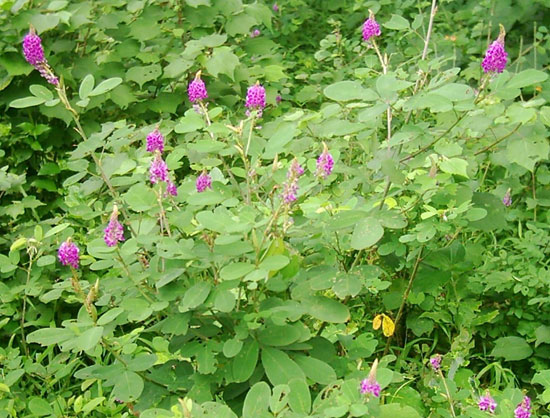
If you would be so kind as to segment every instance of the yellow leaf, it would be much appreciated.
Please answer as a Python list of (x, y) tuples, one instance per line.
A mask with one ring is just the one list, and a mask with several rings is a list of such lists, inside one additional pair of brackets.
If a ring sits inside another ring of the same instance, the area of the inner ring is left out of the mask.
[(373, 321), (373, 326), (374, 330), (378, 330), (382, 324), (382, 315), (378, 314), (380, 315), (376, 315)]
[(383, 315), (383, 321), (382, 326), (383, 332), (386, 337), (388, 337), (392, 336), (395, 330), (395, 325), (391, 318), (385, 315)]

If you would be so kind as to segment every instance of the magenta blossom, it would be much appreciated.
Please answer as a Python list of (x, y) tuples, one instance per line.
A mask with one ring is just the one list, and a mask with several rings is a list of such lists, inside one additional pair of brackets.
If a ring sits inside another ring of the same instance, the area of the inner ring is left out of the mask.
[(279, 7), (277, 3), (274, 3), (272, 7), (272, 10), (277, 13), (278, 11), (279, 13)]
[(378, 23), (375, 19), (374, 13), (369, 9), (369, 18), (364, 21), (362, 33), (364, 42), (368, 42), (371, 38), (376, 37), (381, 35), (380, 25)]
[(259, 29), (255, 29), (251, 32), (250, 37), (253, 38), (257, 37), (261, 35), (261, 33)]
[(70, 265), (73, 269), (78, 269), (79, 265), (79, 254), (80, 250), (75, 243), (71, 241), (71, 238), (69, 238), (61, 244), (58, 250), (58, 257), (61, 264), (65, 265)]
[(188, 85), (188, 97), (190, 102), (194, 103), (205, 100), (208, 96), (206, 88), (204, 81), (200, 78), (201, 74), (201, 71), (198, 71), (195, 76), (194, 80)]
[(376, 375), (378, 363), (378, 359), (376, 359), (373, 364), (369, 373), (368, 377), (362, 380), (360, 386), (360, 394), (371, 394), (376, 397), (379, 397), (381, 389), (380, 385), (376, 379)]
[(44, 55), (44, 51), (42, 46), (41, 39), (37, 34), (32, 24), (29, 31), (23, 40), (23, 51), (26, 61), (38, 70), (42, 77), (44, 77), (48, 83), (57, 86), (59, 85), (59, 79), (55, 76)]
[(152, 184), (156, 184), (159, 181), (167, 181), (168, 177), (168, 170), (167, 166), (165, 162), (162, 158), (160, 153), (157, 150), (155, 157), (152, 161), (150, 167), (150, 180)]
[(484, 58), (481, 65), (485, 73), (502, 73), (506, 66), (508, 58), (508, 54), (505, 50), (505, 36), (506, 34), (503, 26), (500, 24), (500, 33), (497, 39), (491, 44), (487, 50)]
[(177, 196), (178, 192), (177, 190), (177, 186), (169, 179), (168, 178), (166, 190), (167, 194), (174, 196)]
[(164, 138), (157, 126), (153, 131), (148, 134), (146, 140), (147, 144), (146, 145), (146, 150), (153, 153), (158, 150), (161, 154), (164, 150)]
[(430, 359), (430, 364), (435, 372), (439, 370), (441, 366), (441, 362), (442, 358), (440, 354), (437, 354), (431, 358)]
[(512, 189), (508, 188), (505, 194), (502, 199), (502, 202), (504, 206), (509, 207), (512, 205), (511, 190)]
[(496, 409), (497, 405), (496, 401), (488, 394), (480, 397), (478, 404), (479, 409), (483, 411), (489, 411), (490, 413), (494, 413), (495, 409)]
[(123, 228), (122, 224), (118, 220), (118, 209), (116, 205), (113, 205), (113, 210), (109, 221), (107, 226), (104, 231), (104, 240), (107, 246), (111, 247), (116, 246), (118, 242), (124, 241)]
[(304, 174), (304, 169), (300, 165), (296, 159), (294, 158), (289, 169), (287, 173), (287, 180), (284, 185), (283, 190), (282, 196), (285, 203), (290, 204), (296, 200), (297, 200), (298, 184), (298, 180), (300, 176)]
[(328, 152), (328, 148), (324, 142), (323, 145), (323, 151), (317, 160), (316, 167), (316, 175), (324, 178), (328, 177), (331, 173), (333, 169), (334, 164), (334, 160), (331, 154)]
[(197, 177), (196, 182), (196, 189), (198, 193), (204, 192), (207, 188), (211, 188), (211, 184), (212, 180), (210, 175), (205, 172), (207, 171), (204, 171)]
[(517, 405), (516, 409), (514, 411), (514, 418), (530, 418), (531, 416), (531, 401), (529, 397), (525, 396), (521, 403)]
[(258, 81), (254, 85), (248, 88), (245, 106), (248, 108), (247, 115), (249, 115), (249, 111), (256, 110), (259, 118), (260, 116), (261, 118), (262, 112), (266, 105), (266, 94), (265, 89)]

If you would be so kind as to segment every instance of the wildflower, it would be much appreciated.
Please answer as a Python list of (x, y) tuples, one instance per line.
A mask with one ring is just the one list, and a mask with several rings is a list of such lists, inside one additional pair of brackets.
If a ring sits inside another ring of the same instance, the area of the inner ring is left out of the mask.
[(272, 7), (272, 10), (277, 13), (278, 11), (279, 13), (279, 6), (276, 4), (278, 3), (274, 3)]
[(369, 18), (364, 21), (362, 33), (364, 42), (368, 42), (372, 37), (381, 35), (380, 25), (376, 22), (374, 14), (370, 9), (369, 11)]
[(202, 71), (198, 71), (195, 76), (194, 80), (188, 85), (188, 97), (191, 103), (196, 103), (194, 102), (205, 100), (208, 96), (205, 84), (200, 77)]
[(498, 38), (491, 44), (487, 50), (484, 58), (481, 65), (485, 73), (502, 73), (505, 68), (507, 63), (508, 55), (505, 49), (505, 41), (504, 39), (506, 34), (503, 25), (500, 24), (500, 32)]
[(159, 181), (167, 181), (168, 177), (168, 170), (167, 166), (165, 162), (162, 158), (160, 153), (157, 150), (155, 157), (151, 163), (150, 168), (150, 179), (151, 183), (155, 184)]
[(123, 231), (123, 227), (118, 220), (118, 209), (116, 205), (113, 205), (113, 210), (108, 224), (104, 231), (104, 240), (107, 246), (111, 247), (116, 246), (119, 241), (124, 241)]
[(265, 88), (258, 82), (252, 86), (248, 88), (245, 106), (248, 107), (247, 116), (251, 110), (257, 110), (259, 118), (260, 116), (261, 118), (262, 112), (266, 105), (266, 95)]
[(509, 187), (502, 199), (502, 203), (507, 207), (510, 207), (512, 203), (511, 193), (511, 189)]
[(153, 131), (148, 134), (146, 139), (147, 143), (146, 147), (147, 151), (153, 153), (158, 150), (161, 154), (164, 150), (164, 138), (157, 126)]
[(441, 362), (442, 358), (440, 354), (436, 354), (434, 357), (430, 358), (430, 363), (435, 372), (439, 370), (441, 366)]
[(282, 99), (281, 95), (277, 95), (275, 99), (276, 99), (276, 101), (278, 104), (281, 103)]
[(317, 160), (316, 167), (316, 175), (324, 178), (328, 177), (331, 173), (333, 169), (334, 164), (334, 160), (331, 154), (328, 152), (328, 148), (324, 142), (323, 145), (323, 151)]
[(177, 186), (169, 179), (168, 179), (166, 188), (167, 194), (169, 194), (173, 196), (177, 196), (178, 192), (177, 190)]
[(65, 265), (70, 265), (73, 269), (78, 269), (79, 265), (79, 249), (75, 243), (71, 241), (71, 238), (69, 238), (61, 244), (58, 250), (58, 257), (61, 264)]
[(204, 191), (208, 188), (211, 188), (211, 182), (212, 180), (209, 174), (207, 174), (205, 170), (197, 177), (196, 182), (196, 189), (199, 193)]
[(360, 386), (360, 393), (365, 394), (369, 393), (376, 397), (380, 397), (380, 391), (381, 389), (379, 384), (376, 379), (376, 372), (378, 364), (378, 359), (376, 359), (372, 366), (368, 377), (362, 380)]
[(521, 403), (517, 405), (516, 409), (514, 411), (514, 417), (517, 418), (530, 418), (531, 416), (531, 401), (529, 397), (525, 396)]
[(48, 83), (58, 86), (59, 81), (48, 64), (44, 55), (44, 51), (42, 46), (41, 39), (36, 33), (34, 28), (31, 24), (29, 31), (23, 40), (23, 52), (26, 60), (30, 64), (46, 79)]
[(257, 37), (261, 35), (261, 33), (259, 29), (255, 29), (251, 32), (250, 37), (253, 38)]
[(490, 413), (494, 413), (495, 409), (496, 409), (497, 405), (496, 401), (488, 394), (480, 397), (478, 404), (479, 409), (483, 411), (489, 411)]
[(289, 204), (293, 202), (297, 199), (298, 185), (298, 178), (304, 173), (304, 169), (300, 165), (296, 159), (294, 159), (287, 173), (287, 181), (284, 186), (283, 193), (283, 199), (285, 203)]

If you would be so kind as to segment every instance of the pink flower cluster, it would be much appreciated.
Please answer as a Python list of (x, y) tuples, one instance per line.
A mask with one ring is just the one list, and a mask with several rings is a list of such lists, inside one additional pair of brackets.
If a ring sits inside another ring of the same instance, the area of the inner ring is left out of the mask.
[(40, 72), (41, 76), (45, 78), (48, 83), (57, 86), (59, 85), (59, 80), (54, 74), (45, 57), (40, 37), (36, 34), (35, 29), (31, 26), (29, 31), (23, 40), (23, 51), (26, 61), (38, 70)]
[(261, 118), (264, 109), (266, 105), (266, 95), (265, 88), (258, 82), (252, 86), (248, 88), (247, 93), (246, 101), (245, 105), (248, 109), (246, 114), (249, 116), (251, 111), (256, 110), (257, 112), (257, 116)]
[(496, 409), (497, 405), (496, 401), (489, 395), (484, 395), (486, 396), (481, 396), (479, 401), (478, 404), (479, 409), (483, 411), (488, 411), (493, 414)]
[(146, 148), (148, 152), (154, 153), (154, 158), (151, 162), (150, 169), (149, 167), (150, 180), (152, 184), (156, 184), (161, 181), (166, 183), (166, 194), (177, 196), (177, 187), (172, 181), (169, 174), (167, 165), (161, 155), (164, 150), (164, 138), (157, 126), (153, 131), (148, 134), (146, 140)]
[(519, 403), (514, 411), (514, 417), (517, 418), (530, 418), (531, 416), (531, 401), (529, 397), (525, 396), (520, 404)]
[(484, 58), (481, 65), (485, 73), (502, 73), (506, 66), (508, 58), (504, 43), (505, 33), (504, 27), (500, 24), (500, 33), (497, 39), (491, 44), (487, 50)]
[(211, 186), (212, 180), (210, 175), (204, 171), (197, 177), (196, 182), (196, 188), (197, 192), (201, 193), (205, 191), (207, 188), (211, 188)]
[(104, 231), (104, 240), (107, 246), (111, 247), (116, 246), (118, 242), (124, 241), (123, 231), (124, 232), (122, 224), (118, 220), (118, 208), (114, 204), (112, 213), (108, 224)]
[(323, 143), (324, 148), (322, 153), (318, 158), (316, 164), (316, 175), (324, 178), (328, 177), (331, 173), (333, 169), (334, 165), (334, 160), (332, 156), (328, 151), (328, 147)]
[(194, 80), (188, 85), (188, 97), (191, 103), (199, 102), (205, 100), (208, 96), (206, 88), (204, 81), (200, 78), (201, 74), (201, 71), (198, 71), (195, 76)]
[(282, 196), (285, 203), (289, 205), (297, 199), (298, 185), (298, 180), (300, 176), (304, 174), (304, 170), (295, 158), (294, 158), (287, 173), (287, 180), (285, 183)]
[(370, 38), (376, 37), (381, 35), (380, 25), (378, 23), (375, 19), (373, 12), (369, 10), (369, 18), (364, 21), (362, 32), (363, 39), (366, 43), (372, 39)]
[(80, 251), (77, 245), (69, 238), (61, 244), (58, 250), (58, 258), (62, 265), (70, 265), (73, 269), (78, 269), (79, 265), (79, 253)]
[(360, 393), (363, 394), (367, 394), (367, 393), (371, 394), (376, 397), (379, 397), (381, 389), (380, 385), (374, 378), (369, 376), (368, 378), (362, 380), (361, 382), (360, 389)]

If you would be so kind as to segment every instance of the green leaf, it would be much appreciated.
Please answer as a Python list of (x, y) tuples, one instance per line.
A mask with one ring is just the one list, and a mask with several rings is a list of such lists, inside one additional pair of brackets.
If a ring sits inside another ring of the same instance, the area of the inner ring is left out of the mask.
[(233, 338), (234, 339), (229, 339), (224, 343), (223, 348), (223, 353), (225, 357), (230, 358), (235, 357), (241, 350), (243, 346), (243, 342), (237, 339)]
[(43, 346), (48, 346), (61, 343), (69, 339), (74, 337), (74, 333), (66, 328), (42, 328), (31, 333), (27, 335), (27, 343), (37, 343)]
[[(148, 66), (135, 66), (130, 68), (126, 74), (126, 80), (135, 82), (142, 88), (143, 84), (156, 79), (159, 78), (162, 73), (162, 67), (158, 64), (153, 64)], [(100, 87), (100, 83), (96, 89)]]
[(130, 209), (134, 211), (141, 212), (149, 210), (157, 205), (157, 200), (154, 191), (143, 183), (139, 183), (131, 187), (122, 197), (128, 205)]
[(324, 90), (324, 95), (331, 100), (340, 101), (362, 100), (363, 101), (375, 101), (378, 97), (373, 90), (364, 88), (359, 82), (353, 81), (341, 81), (327, 86)]
[(532, 85), (544, 82), (548, 77), (547, 73), (539, 70), (533, 69), (527, 69), (517, 74), (516, 73), (504, 87), (512, 89), (521, 88)]
[(399, 15), (393, 14), (392, 15), (391, 20), (383, 24), (383, 26), (389, 29), (396, 30), (402, 30), (409, 29), (410, 27), (408, 20)]
[(211, 75), (217, 78), (219, 74), (224, 74), (231, 78), (231, 80), (234, 80), (234, 75), (235, 69), (239, 64), (239, 58), (232, 52), (231, 48), (224, 46), (220, 47), (214, 48), (214, 52), (210, 58), (206, 63), (206, 68)]
[(117, 307), (112, 309), (111, 309), (105, 313), (98, 319), (97, 324), (101, 326), (106, 325), (110, 323), (116, 319), (120, 314), (124, 312), (123, 308)]
[(303, 301), (304, 308), (308, 314), (315, 318), (325, 322), (336, 323), (344, 323), (348, 321), (350, 317), (350, 313), (348, 307), (336, 300), (323, 296), (313, 296)]
[(269, 346), (287, 346), (299, 340), (302, 334), (296, 326), (288, 325), (280, 325), (282, 326), (268, 324), (258, 332), (258, 340), (261, 344)]
[(252, 376), (258, 360), (259, 352), (259, 344), (254, 340), (249, 339), (244, 342), (244, 346), (234, 359), (232, 363), (233, 380), (238, 383), (247, 381)]
[(536, 340), (535, 345), (535, 347), (538, 347), (541, 343), (550, 344), (550, 326), (542, 325), (540, 325), (535, 331)]
[(446, 159), (441, 162), (439, 166), (442, 171), (446, 173), (455, 175), (459, 175), (466, 178), (469, 178), (467, 171), (468, 163), (466, 160), (459, 158), (449, 158), (451, 159)]
[(317, 383), (324, 385), (328, 385), (334, 382), (337, 378), (336, 372), (334, 370), (330, 365), (316, 358), (304, 355), (300, 355), (295, 357), (296, 362), (301, 368), (304, 372), (307, 377)]
[(522, 137), (520, 138), (515, 138), (509, 141), (507, 147), (507, 156), (509, 160), (525, 168), (530, 171), (534, 171), (535, 164), (539, 161), (547, 159), (550, 150), (550, 146), (545, 138)]
[(18, 108), (23, 108), (35, 106), (39, 105), (45, 102), (46, 100), (40, 97), (33, 96), (29, 96), (29, 97), (14, 100), (14, 101), (10, 102), (9, 107)]
[(53, 94), (50, 89), (41, 85), (31, 85), (29, 88), (30, 92), (35, 96), (45, 100), (46, 101), (52, 100), (54, 98)]
[(28, 408), (33, 415), (34, 416), (44, 416), (49, 415), (53, 413), (53, 411), (49, 403), (45, 400), (37, 397), (32, 397), (28, 403)]
[(266, 257), (260, 264), (258, 268), (268, 271), (278, 271), (285, 267), (290, 262), (289, 258), (283, 255), (274, 255)]
[(84, 77), (84, 78), (81, 83), (79, 89), (79, 97), (83, 100), (87, 98), (89, 96), (93, 89), (95, 84), (95, 80), (93, 74), (89, 74)]
[(64, 223), (54, 227), (47, 231), (43, 238), (45, 239), (57, 234), (61, 232), (65, 229), (71, 224), (67, 223)]
[(368, 217), (361, 220), (356, 224), (352, 235), (350, 244), (352, 248), (359, 250), (370, 247), (377, 243), (382, 237), (384, 233), (384, 230), (377, 218)]
[(308, 385), (306, 384), (305, 380), (297, 378), (289, 380), (288, 384), (290, 388), (290, 392), (288, 401), (291, 409), (295, 412), (301, 414), (309, 414), (311, 407), (311, 396)]
[(305, 381), (305, 375), (299, 366), (284, 352), (278, 349), (266, 347), (262, 349), (261, 359), (264, 369), (268, 378), (273, 385), (285, 384), (294, 378), (299, 378)]
[(220, 272), (220, 277), (224, 280), (233, 280), (241, 278), (256, 268), (253, 264), (242, 262), (237, 262), (228, 265), (222, 268)]
[(53, 255), (47, 255), (40, 257), (37, 261), (37, 266), (42, 267), (49, 265), (51, 265), (55, 263), (56, 257)]
[(216, 295), (214, 302), (214, 308), (221, 312), (231, 312), (235, 306), (236, 302), (236, 296), (229, 290), (222, 290), (224, 291), (219, 291)]
[(194, 309), (203, 304), (206, 299), (210, 293), (211, 287), (210, 283), (206, 282), (199, 282), (194, 285), (186, 291), (184, 296), (179, 306), (179, 312), (185, 312)]
[(239, 34), (248, 35), (250, 32), (253, 25), (257, 24), (256, 19), (248, 14), (244, 13), (240, 13), (229, 18), (225, 26), (225, 30), (229, 36), (234, 36)]
[(79, 351), (87, 351), (95, 347), (99, 342), (102, 336), (103, 332), (103, 327), (99, 326), (100, 327), (93, 327), (87, 330), (79, 336), (78, 336), (74, 342), (74, 347)]
[(255, 418), (259, 417), (262, 413), (267, 412), (269, 407), (269, 402), (271, 395), (271, 391), (268, 384), (265, 382), (257, 382), (249, 391), (244, 401), (242, 417), (245, 418)]
[[(111, 90), (112, 90), (122, 83), (122, 78), (118, 77), (114, 77), (103, 81), (92, 90), (89, 94), (89, 96), (97, 96), (105, 93)], [(141, 88), (141, 83), (140, 86)]]
[(111, 395), (121, 401), (126, 402), (130, 402), (138, 399), (142, 392), (144, 387), (144, 383), (142, 378), (136, 373), (132, 371), (125, 371), (115, 379), (115, 384)]
[(507, 361), (517, 361), (525, 359), (532, 355), (533, 351), (529, 344), (526, 342), (524, 338), (513, 336), (508, 337), (503, 337), (496, 340), (495, 345), (490, 355), (494, 357), (503, 357)]
[(473, 99), (475, 94), (473, 88), (465, 84), (453, 83), (449, 83), (430, 92), (430, 94), (433, 94), (441, 96), (452, 101), (460, 101), (468, 99)]
[(410, 406), (404, 405), (405, 406), (396, 403), (389, 404), (380, 406), (380, 412), (378, 416), (380, 418), (397, 418), (395, 417), (404, 418), (421, 418), (421, 416), (415, 409)]

